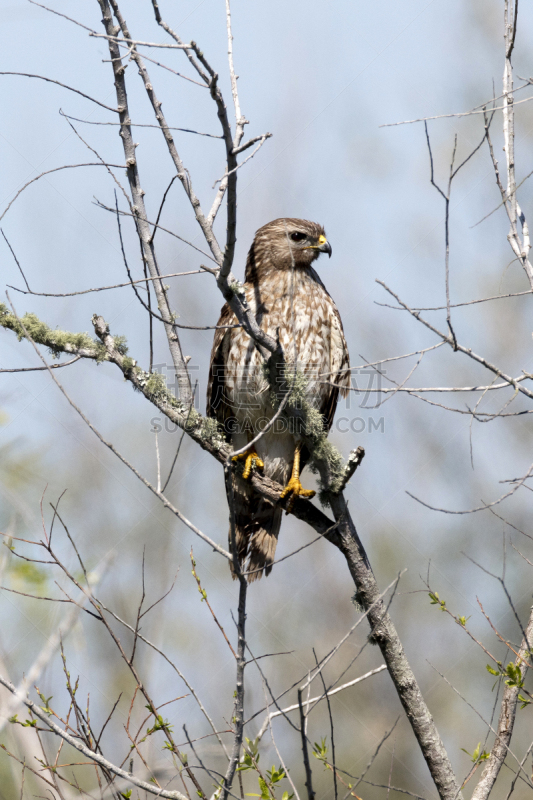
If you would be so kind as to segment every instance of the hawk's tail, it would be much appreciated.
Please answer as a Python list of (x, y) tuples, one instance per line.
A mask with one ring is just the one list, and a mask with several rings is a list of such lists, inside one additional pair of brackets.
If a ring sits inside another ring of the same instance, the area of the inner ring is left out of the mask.
[[(267, 575), (271, 572), (274, 559), (281, 522), (283, 509), (256, 495), (248, 484), (237, 476), (234, 480), (234, 490), (236, 541), (237, 550), (241, 569), (247, 573), (247, 579), (250, 583), (262, 577), (263, 572)], [(230, 562), (232, 577), (236, 579), (233, 563)], [(229, 535), (231, 552), (231, 529)]]

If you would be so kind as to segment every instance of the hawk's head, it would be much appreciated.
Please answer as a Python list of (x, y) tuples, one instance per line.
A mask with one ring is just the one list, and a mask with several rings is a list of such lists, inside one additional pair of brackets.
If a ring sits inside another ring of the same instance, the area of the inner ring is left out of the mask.
[(257, 231), (249, 258), (254, 260), (256, 268), (290, 269), (294, 267), (308, 267), (324, 252), (331, 256), (332, 250), (326, 238), (324, 228), (319, 224), (306, 220), (290, 218), (281, 218), (268, 223)]

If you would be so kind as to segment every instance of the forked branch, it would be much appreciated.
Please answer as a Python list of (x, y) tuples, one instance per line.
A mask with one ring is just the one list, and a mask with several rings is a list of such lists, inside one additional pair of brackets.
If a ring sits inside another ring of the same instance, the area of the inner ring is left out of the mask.
[(515, 667), (519, 672), (522, 679), (507, 683), (503, 693), (497, 730), (497, 735), (488, 760), (477, 785), (472, 795), (472, 800), (487, 800), (497, 779), (509, 749), (514, 726), (521, 688), (520, 683), (524, 681), (528, 669), (527, 658), (533, 647), (533, 608), (530, 615), (524, 638), (521, 643), (518, 654), (514, 662)]

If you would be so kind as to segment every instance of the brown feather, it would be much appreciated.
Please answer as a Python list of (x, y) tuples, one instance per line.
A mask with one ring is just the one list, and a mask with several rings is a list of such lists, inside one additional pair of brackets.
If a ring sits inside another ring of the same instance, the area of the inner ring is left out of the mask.
[[(307, 399), (323, 414), (325, 429), (331, 429), (339, 395), (347, 393), (350, 383), (348, 351), (338, 310), (312, 265), (319, 255), (318, 241), (326, 233), (318, 223), (282, 217), (258, 229), (247, 258), (244, 288), (248, 302), (261, 328), (280, 340), (288, 363), (295, 361), (308, 379)], [(245, 446), (261, 429), (260, 420), (270, 419), (274, 412), (261, 357), (251, 340), (241, 328), (216, 331), (213, 344), (207, 396), (207, 414), (216, 418), (223, 427), (227, 439), (236, 450)], [(282, 509), (261, 498), (241, 476), (236, 474), (233, 479), (237, 549), (242, 568), (247, 570), (249, 582), (271, 572), (281, 523)], [(285, 486), (291, 472), (295, 447), (302, 440), (296, 429), (278, 430), (274, 427), (258, 441), (256, 448), (265, 465), (265, 474)], [(227, 304), (222, 308), (219, 325), (235, 324), (235, 317)], [(309, 459), (309, 453), (302, 447), (302, 465)]]

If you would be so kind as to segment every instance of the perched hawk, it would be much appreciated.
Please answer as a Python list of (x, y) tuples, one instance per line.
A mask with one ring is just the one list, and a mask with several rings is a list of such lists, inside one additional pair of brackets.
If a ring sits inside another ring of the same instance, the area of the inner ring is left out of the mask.
[[(279, 336), (286, 362), (305, 375), (306, 399), (322, 413), (326, 430), (331, 428), (340, 390), (345, 396), (349, 385), (349, 356), (339, 312), (312, 265), (321, 254), (333, 252), (321, 225), (305, 220), (281, 217), (258, 229), (247, 258), (244, 288), (247, 301), (261, 328), (275, 339)], [(242, 475), (235, 475), (233, 480), (235, 504), (236, 542), (242, 568), (247, 570), (249, 582), (271, 572), (282, 516), (283, 508), (272, 504), (255, 493), (248, 479), (252, 469), (260, 469), (267, 476), (286, 487), (281, 495), (312, 497), (315, 493), (302, 488), (299, 474), (310, 456), (291, 420), (280, 416), (260, 440), (244, 454), (245, 466)], [(236, 450), (243, 448), (264, 428), (275, 412), (263, 358), (252, 341), (242, 328), (216, 330), (212, 351), (207, 399), (207, 414), (220, 422), (232, 447)], [(226, 303), (222, 309), (218, 325), (225, 326), (237, 323), (234, 314)]]

